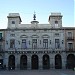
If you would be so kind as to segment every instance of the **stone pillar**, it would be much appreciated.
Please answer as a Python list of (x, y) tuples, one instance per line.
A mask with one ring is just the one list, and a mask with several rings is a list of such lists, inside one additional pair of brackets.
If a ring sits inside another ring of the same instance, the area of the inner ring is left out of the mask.
[(15, 71), (17, 68), (17, 55), (15, 53), (14, 57), (15, 55)]
[(65, 69), (66, 67), (66, 61), (63, 57), (62, 59), (62, 68)]
[(64, 52), (62, 55), (62, 67), (63, 69), (66, 68), (66, 54)]
[(55, 60), (54, 55), (51, 54), (50, 57), (50, 68), (53, 68), (51, 69), (55, 68)]
[(31, 55), (28, 55), (27, 58), (27, 69), (29, 69), (30, 71), (31, 67)]
[(39, 65), (39, 69), (43, 69), (43, 59), (42, 55), (38, 55), (38, 58), (39, 62), (38, 60)]
[(3, 61), (4, 63), (2, 64), (6, 65), (6, 69), (8, 69), (8, 62), (9, 54), (5, 53), (5, 56)]
[(18, 54), (19, 55), (15, 54), (15, 69), (20, 69), (20, 55)]

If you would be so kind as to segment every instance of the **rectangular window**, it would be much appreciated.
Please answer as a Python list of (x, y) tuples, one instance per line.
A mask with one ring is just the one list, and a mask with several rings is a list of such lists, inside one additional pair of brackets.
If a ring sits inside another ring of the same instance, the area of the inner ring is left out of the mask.
[(32, 48), (36, 49), (37, 47), (37, 39), (32, 39)]
[(71, 50), (73, 49), (73, 43), (68, 43), (68, 47), (70, 51)]
[(68, 38), (72, 38), (72, 32), (68, 32)]
[(0, 33), (0, 39), (2, 39), (2, 33)]
[(55, 37), (58, 37), (59, 35), (59, 33), (55, 33)]
[(43, 47), (44, 49), (48, 49), (48, 39), (43, 39)]
[(26, 43), (26, 39), (22, 39), (22, 43), (21, 48), (22, 48), (26, 49), (27, 47)]
[(55, 48), (58, 49), (60, 48), (60, 44), (59, 39), (55, 39)]
[(58, 21), (55, 21), (55, 27), (58, 27)]
[(11, 37), (15, 37), (15, 34), (10, 34)]
[(12, 21), (12, 24), (15, 24), (15, 21)]
[(12, 39), (10, 41), (10, 48), (15, 48), (15, 41), (16, 40)]

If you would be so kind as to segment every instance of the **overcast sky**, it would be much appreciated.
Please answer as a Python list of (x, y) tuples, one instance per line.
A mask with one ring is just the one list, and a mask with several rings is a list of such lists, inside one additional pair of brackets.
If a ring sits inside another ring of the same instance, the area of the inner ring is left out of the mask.
[(43, 23), (48, 24), (48, 18), (52, 11), (53, 12), (61, 12), (62, 16), (63, 14), (62, 22), (63, 26), (69, 26), (73, 27), (74, 26), (75, 28), (74, 21), (74, 16), (75, 18), (74, 11), (75, 13), (74, 6), (75, 8), (74, 4), (74, 0), (0, 0), (0, 29), (3, 29), (7, 27), (8, 22), (6, 21), (8, 21), (7, 17), (9, 13), (19, 13), (21, 17), (22, 21), (22, 24), (30, 24), (30, 23), (33, 19), (34, 10), (36, 13), (36, 17), (38, 18), (36, 18), (39, 22), (40, 23), (45, 24)]

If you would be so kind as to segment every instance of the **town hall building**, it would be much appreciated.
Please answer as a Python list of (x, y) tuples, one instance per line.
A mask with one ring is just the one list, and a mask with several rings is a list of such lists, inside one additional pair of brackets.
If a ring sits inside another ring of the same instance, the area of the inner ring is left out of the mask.
[(7, 15), (8, 21), (8, 25), (7, 29), (0, 29), (0, 68), (5, 67), (7, 69), (12, 70), (21, 69), (19, 70), (38, 69), (36, 70), (41, 69), (71, 69), (75, 67), (75, 27), (63, 27), (62, 24), (62, 17), (61, 13), (51, 13), (51, 14), (48, 19), (49, 24), (40, 24), (36, 19), (36, 14), (34, 13), (33, 17), (33, 21), (31, 21), (31, 24), (21, 24), (22, 20), (19, 14), (20, 13), (9, 13), (8, 17)]

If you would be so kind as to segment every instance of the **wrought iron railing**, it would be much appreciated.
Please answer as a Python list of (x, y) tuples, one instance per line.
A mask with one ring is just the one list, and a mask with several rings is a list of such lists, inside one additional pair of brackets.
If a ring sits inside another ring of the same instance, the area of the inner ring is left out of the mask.
[(74, 40), (74, 37), (67, 37), (67, 40)]

